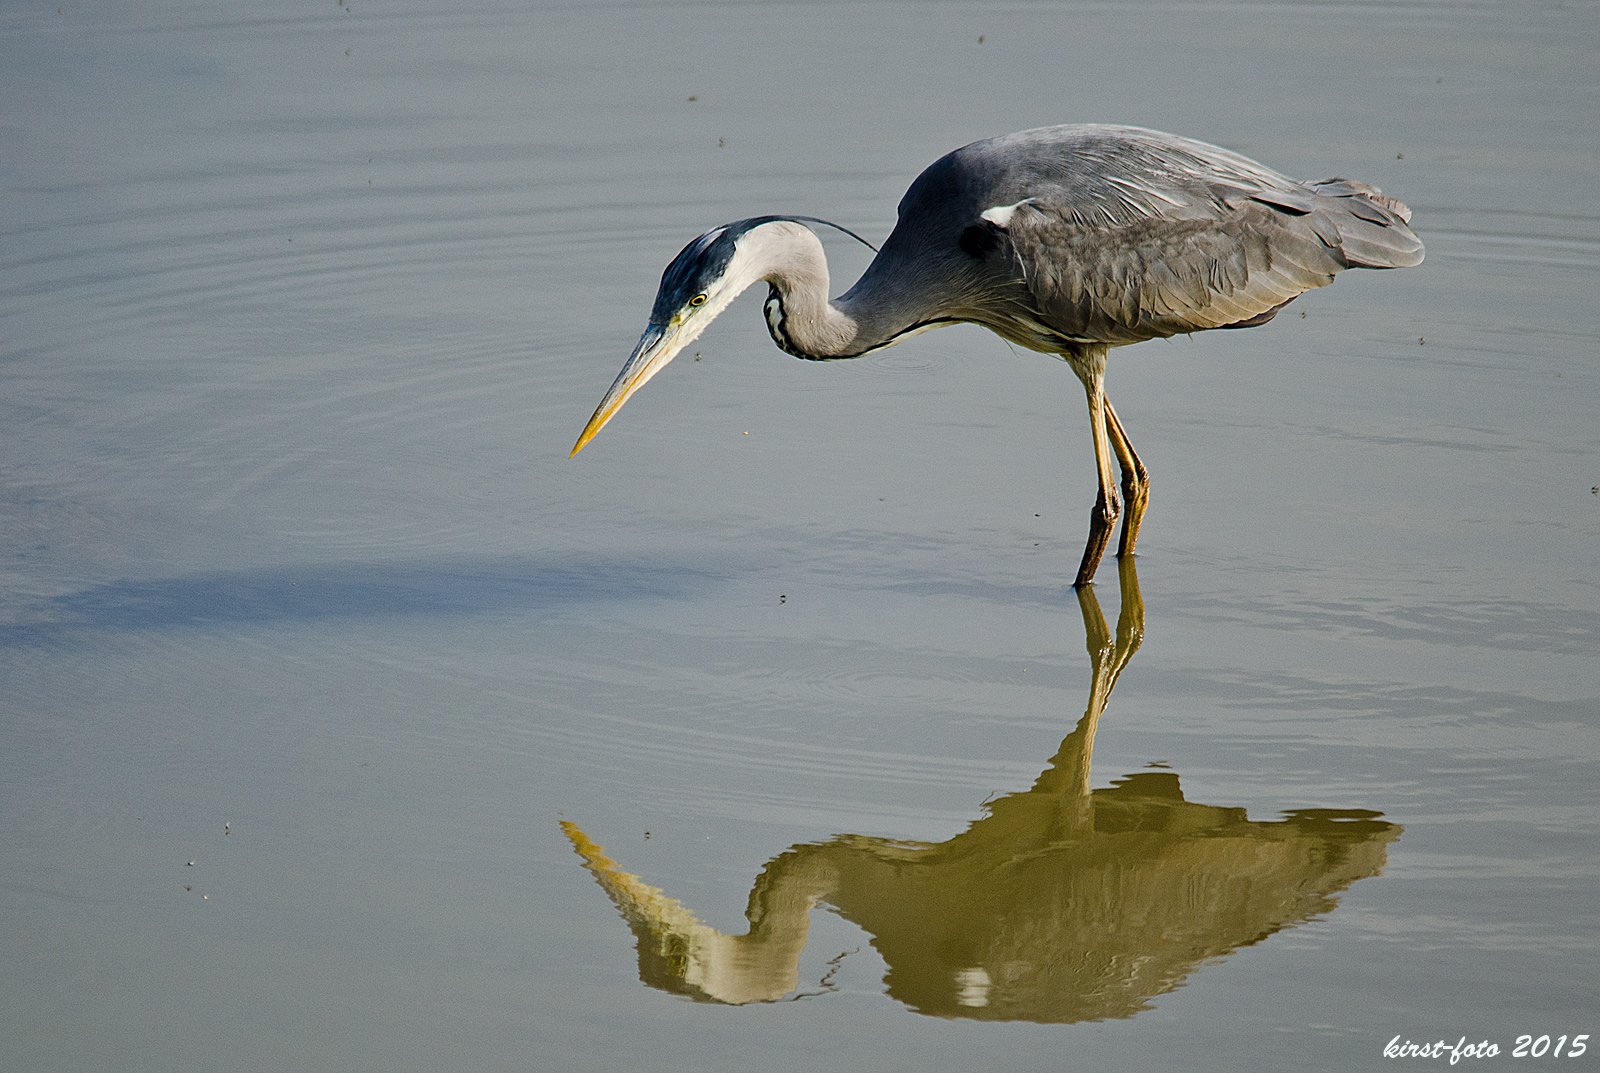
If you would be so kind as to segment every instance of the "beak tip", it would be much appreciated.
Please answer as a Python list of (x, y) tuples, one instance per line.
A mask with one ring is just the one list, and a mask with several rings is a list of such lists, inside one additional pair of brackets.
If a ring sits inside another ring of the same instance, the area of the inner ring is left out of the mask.
[[(569, 458), (574, 457), (592, 440), (606, 422), (600, 418), (598, 411), (585, 428), (569, 454)], [(607, 414), (607, 419), (611, 416)]]

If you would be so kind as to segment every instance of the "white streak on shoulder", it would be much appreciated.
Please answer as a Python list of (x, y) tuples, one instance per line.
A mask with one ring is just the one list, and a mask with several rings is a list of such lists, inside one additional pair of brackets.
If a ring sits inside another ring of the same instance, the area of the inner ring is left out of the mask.
[(979, 214), (981, 219), (1003, 229), (1009, 226), (1010, 221), (1017, 208), (1033, 199), (1029, 198), (1007, 206), (992, 207)]

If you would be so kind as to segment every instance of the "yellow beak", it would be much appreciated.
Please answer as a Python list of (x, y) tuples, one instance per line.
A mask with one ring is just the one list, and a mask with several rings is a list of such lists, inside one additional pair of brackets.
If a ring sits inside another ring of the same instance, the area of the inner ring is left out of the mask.
[(690, 340), (679, 340), (680, 333), (676, 327), (652, 324), (646, 330), (616, 379), (594, 412), (576, 443), (569, 457), (575, 456), (615, 414), (632, 394), (670, 361)]

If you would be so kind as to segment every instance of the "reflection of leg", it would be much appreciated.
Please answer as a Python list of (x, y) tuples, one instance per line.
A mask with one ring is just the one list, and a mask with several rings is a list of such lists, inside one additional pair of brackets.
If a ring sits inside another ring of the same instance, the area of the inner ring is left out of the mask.
[[(1096, 727), (1120, 674), (1143, 641), (1145, 612), (1133, 557), (1128, 556), (1118, 560), (1121, 606), (1114, 641), (1092, 587), (1080, 587), (1077, 592), (1085, 630), (1086, 646), (1093, 671), (1088, 704), (1083, 718), (1057, 757), (1064, 761), (1071, 752), (1077, 790), (1087, 801), (1091, 758)], [(1067, 747), (1073, 738), (1081, 739), (1072, 750)]]
[(1088, 704), (1084, 716), (1070, 737), (1079, 739), (1072, 760), (1074, 767), (1072, 775), (1073, 789), (1071, 796), (1087, 805), (1090, 782), (1090, 765), (1097, 723), (1107, 701), (1117, 668), (1117, 646), (1113, 640), (1093, 589), (1087, 585), (1077, 589), (1092, 673)]
[(1066, 355), (1068, 362), (1085, 387), (1090, 415), (1090, 425), (1095, 452), (1099, 490), (1096, 503), (1091, 512), (1088, 540), (1074, 585), (1081, 588), (1091, 581), (1108, 542), (1121, 508), (1111, 475), (1111, 452), (1107, 430), (1110, 419), (1103, 389), (1105, 361), (1105, 348), (1099, 348), (1080, 355)]
[(1118, 676), (1142, 643), (1144, 632), (1145, 610), (1136, 572), (1135, 557), (1128, 555), (1118, 559), (1118, 569), (1121, 597), (1121, 605), (1117, 628), (1115, 665), (1107, 689), (1108, 695)]
[(1149, 477), (1146, 469), (1136, 454), (1108, 398), (1105, 402), (1106, 422), (1111, 444), (1117, 454), (1122, 474), (1121, 485), (1126, 512), (1124, 518), (1118, 557), (1125, 557), (1133, 554), (1139, 528), (1148, 503), (1149, 491)]
[(1087, 588), (1079, 589), (1078, 596), (1085, 629), (1086, 645), (1094, 672), (1094, 684), (1091, 688), (1090, 711), (1096, 713), (1104, 706), (1118, 676), (1143, 642), (1145, 611), (1133, 556), (1118, 561), (1118, 570), (1121, 599), (1116, 635), (1114, 641), (1094, 591)]
[(1087, 648), (1092, 666), (1098, 667), (1109, 657), (1114, 646), (1107, 623), (1094, 591), (1089, 588), (1079, 588), (1077, 594), (1083, 621)]

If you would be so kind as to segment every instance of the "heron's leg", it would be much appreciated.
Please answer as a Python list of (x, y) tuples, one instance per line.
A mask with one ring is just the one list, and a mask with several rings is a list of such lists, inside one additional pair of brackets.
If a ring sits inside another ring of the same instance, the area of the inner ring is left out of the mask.
[(1148, 505), (1149, 491), (1149, 475), (1133, 448), (1108, 398), (1105, 402), (1108, 434), (1119, 461), (1122, 475), (1121, 487), (1126, 511), (1118, 553), (1119, 558), (1133, 553), (1143, 515)]
[(1111, 451), (1107, 429), (1110, 418), (1103, 389), (1105, 361), (1105, 349), (1100, 348), (1080, 354), (1065, 356), (1075, 373), (1083, 383), (1087, 394), (1099, 484), (1097, 500), (1091, 512), (1088, 539), (1074, 586), (1082, 587), (1091, 581), (1108, 542), (1121, 508), (1113, 482), (1111, 467)]

